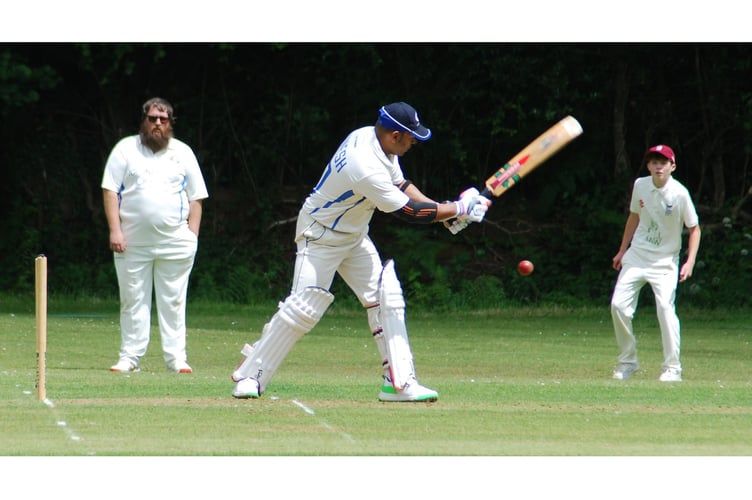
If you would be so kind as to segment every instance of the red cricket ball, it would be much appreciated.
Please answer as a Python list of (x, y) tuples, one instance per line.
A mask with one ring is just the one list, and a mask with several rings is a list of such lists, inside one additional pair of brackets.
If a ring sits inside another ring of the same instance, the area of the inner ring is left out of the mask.
[(528, 260), (523, 260), (518, 263), (517, 269), (520, 275), (527, 276), (531, 274), (534, 270), (534, 266), (532, 262)]

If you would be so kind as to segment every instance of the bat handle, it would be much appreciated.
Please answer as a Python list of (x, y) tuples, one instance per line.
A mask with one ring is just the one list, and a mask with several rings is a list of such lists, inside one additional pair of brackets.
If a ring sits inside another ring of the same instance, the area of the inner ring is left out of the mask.
[[(452, 234), (457, 234), (468, 226), (473, 222), (468, 219), (456, 219), (452, 222), (446, 221), (445, 220), (444, 225)], [(493, 192), (486, 186), (479, 194), (487, 198), (492, 198)]]

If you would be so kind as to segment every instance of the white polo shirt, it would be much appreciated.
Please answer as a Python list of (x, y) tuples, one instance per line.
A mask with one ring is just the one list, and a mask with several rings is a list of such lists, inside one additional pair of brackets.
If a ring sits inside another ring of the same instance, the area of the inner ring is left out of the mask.
[(303, 204), (302, 210), (325, 227), (347, 233), (363, 234), (367, 232), (374, 210), (390, 213), (403, 207), (410, 199), (396, 186), (405, 180), (399, 161), (399, 156), (385, 154), (377, 139), (374, 126), (366, 126), (350, 133), (341, 144), (326, 167), (320, 180)]
[(637, 178), (634, 184), (630, 206), (630, 211), (639, 215), (639, 223), (631, 242), (631, 247), (643, 252), (653, 255), (656, 259), (669, 258), (677, 259), (681, 248), (683, 226), (690, 228), (699, 224), (697, 212), (687, 189), (678, 181), (671, 177), (661, 189), (655, 186), (650, 176)]
[(137, 246), (152, 245), (170, 238), (184, 238), (189, 212), (189, 201), (200, 200), (209, 196), (196, 156), (188, 145), (175, 138), (170, 139), (167, 148), (156, 153), (142, 144), (139, 135), (125, 137), (117, 143), (109, 155), (104, 171), (101, 188), (119, 193), (121, 228), (129, 245)]

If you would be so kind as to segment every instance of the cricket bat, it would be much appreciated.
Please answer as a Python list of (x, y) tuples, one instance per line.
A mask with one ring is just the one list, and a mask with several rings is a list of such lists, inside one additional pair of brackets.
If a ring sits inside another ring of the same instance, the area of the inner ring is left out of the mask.
[[(554, 125), (534, 140), (489, 177), (485, 182), (485, 186), (480, 194), (488, 198), (492, 196), (499, 197), (516, 184), (523, 178), (580, 135), (584, 131), (575, 117), (567, 116)], [(455, 235), (472, 222), (468, 220), (455, 219), (451, 221), (444, 221), (444, 225)]]

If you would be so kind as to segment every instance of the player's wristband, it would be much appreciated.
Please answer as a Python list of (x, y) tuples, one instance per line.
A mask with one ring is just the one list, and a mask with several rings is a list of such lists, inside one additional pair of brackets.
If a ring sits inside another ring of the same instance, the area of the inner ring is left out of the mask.
[(456, 212), (455, 217), (457, 217), (463, 214), (463, 210), (462, 203), (458, 201), (455, 201), (454, 203), (456, 208)]

